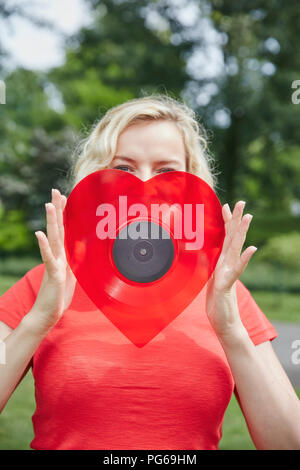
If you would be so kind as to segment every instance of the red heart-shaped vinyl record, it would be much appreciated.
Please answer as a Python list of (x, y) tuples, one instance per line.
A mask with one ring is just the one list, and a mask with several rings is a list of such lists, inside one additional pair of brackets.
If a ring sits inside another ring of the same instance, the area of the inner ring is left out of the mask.
[(94, 172), (79, 182), (69, 195), (64, 212), (65, 244), (67, 260), (79, 284), (97, 307), (132, 343), (139, 347), (144, 346), (183, 311), (201, 291), (212, 274), (220, 255), (225, 235), (221, 204), (213, 190), (200, 178), (187, 172), (173, 171), (160, 174), (144, 182), (137, 177), (121, 170), (106, 169)]

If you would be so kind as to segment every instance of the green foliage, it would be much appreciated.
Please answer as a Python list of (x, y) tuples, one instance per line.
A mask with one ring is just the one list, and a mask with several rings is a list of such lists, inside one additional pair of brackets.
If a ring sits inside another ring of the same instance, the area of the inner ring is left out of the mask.
[[(63, 125), (63, 119), (61, 115), (50, 107), (48, 97), (45, 90), (48, 82), (42, 74), (37, 73), (22, 69), (17, 69), (6, 77), (8, 93), (6, 105), (0, 107), (0, 203), (3, 207), (5, 212), (5, 218), (0, 228), (0, 251), (4, 251), (9, 248), (19, 250), (23, 236), (23, 251), (34, 248), (32, 230), (44, 229), (44, 203), (49, 201), (52, 186), (63, 190), (65, 178), (69, 167), (70, 154), (74, 141), (74, 137), (70, 129)], [(7, 240), (7, 235), (13, 221), (15, 232), (11, 232), (11, 240)]]
[(42, 262), (41, 257), (24, 256), (24, 255), (20, 256), (16, 256), (8, 255), (8, 257), (6, 252), (6, 255), (2, 255), (0, 259), (0, 274), (3, 278), (7, 277), (8, 278), (15, 276), (18, 278), (20, 278), (28, 271)]
[(300, 293), (300, 270), (295, 270), (290, 268), (282, 267), (282, 265), (276, 265), (272, 263), (264, 262), (259, 262), (257, 257), (259, 252), (262, 248), (259, 248), (257, 252), (253, 256), (241, 277), (240, 276), (241, 281), (245, 283), (249, 289), (261, 291), (261, 290), (268, 291), (280, 291)]
[(93, 69), (87, 69), (84, 74), (84, 79), (75, 77), (69, 82), (70, 89), (66, 90), (65, 96), (65, 100), (69, 99), (72, 104), (66, 108), (65, 115), (66, 122), (77, 128), (85, 127), (89, 123), (91, 124), (95, 118), (95, 116), (99, 117), (106, 112), (109, 108), (134, 97), (134, 94), (124, 87), (117, 90), (113, 87), (109, 85), (105, 85), (101, 80), (97, 71)]
[(248, 166), (243, 185), (240, 190), (244, 195), (246, 200), (253, 201), (253, 205), (262, 212), (273, 211), (279, 211), (285, 208), (287, 212), (285, 215), (287, 218), (290, 207), (291, 200), (295, 199), (300, 200), (300, 187), (299, 183), (300, 177), (300, 145), (294, 145), (290, 146), (279, 143), (276, 147), (269, 150), (270, 154), (266, 151), (267, 142), (265, 136), (260, 136), (249, 145), (248, 150)]
[(83, 29), (67, 42), (66, 61), (64, 65), (51, 71), (48, 76), (62, 94), (66, 108), (65, 115), (68, 123), (77, 127), (89, 125), (109, 108), (128, 99), (152, 92), (165, 91), (178, 97), (188, 78), (184, 53), (190, 49), (191, 45), (189, 41), (185, 41), (178, 45), (174, 45), (171, 41), (171, 31), (167, 16), (165, 16), (166, 28), (164, 32), (146, 26), (146, 19), (142, 9), (154, 9), (157, 2), (140, 1), (125, 1), (103, 0), (99, 1), (89, 1), (93, 9), (93, 25)]
[(262, 291), (260, 290), (295, 292), (300, 292), (300, 233), (299, 228), (300, 218), (282, 214), (281, 216), (275, 217), (271, 214), (259, 219), (259, 222), (255, 222), (247, 237), (247, 246), (253, 245), (258, 246), (258, 249), (249, 263), (240, 279), (251, 289)]
[(25, 249), (31, 247), (31, 239), (30, 234), (24, 222), (24, 217), (22, 211), (16, 209), (6, 212), (0, 204), (0, 243), (1, 251), (8, 252), (14, 252)]
[[(57, 188), (67, 193), (66, 180), (71, 163), (71, 156), (79, 138), (78, 130), (85, 132), (108, 108), (148, 91), (156, 91), (161, 86), (170, 93), (179, 94), (186, 80), (185, 61), (181, 54), (188, 46), (184, 44), (178, 47), (172, 44), (168, 35), (147, 28), (140, 8), (148, 2), (130, 2), (130, 14), (125, 1), (118, 4), (108, 0), (98, 5), (92, 5), (95, 10), (93, 27), (83, 29), (66, 43), (66, 62), (63, 66), (46, 73), (30, 71), (20, 68), (6, 75), (7, 95), (7, 104), (0, 107), (0, 201), (8, 214), (18, 208), (19, 220), (23, 220), (23, 232), (18, 225), (16, 237), (21, 243), (21, 235), (31, 231), (31, 251), (36, 252), (33, 231), (45, 227), (44, 203), (49, 201), (52, 188)], [(3, 235), (0, 239), (0, 251), (6, 251), (8, 244), (7, 235)], [(24, 242), (24, 252), (30, 246)], [(58, 108), (53, 105), (53, 101), (59, 102)], [(0, 228), (6, 234), (8, 230)], [(19, 242), (15, 246), (18, 250)]]
[[(292, 162), (289, 156), (297, 148), (299, 163), (299, 154), (298, 107), (291, 102), (291, 83), (299, 77), (300, 57), (299, 50), (293, 49), (292, 44), (296, 44), (300, 6), (299, 2), (286, 2), (282, 0), (274, 0), (262, 3), (261, 0), (232, 2), (210, 0), (210, 17), (216, 30), (222, 35), (220, 39), (224, 61), (223, 72), (211, 79), (195, 80), (194, 88), (200, 91), (207, 83), (215, 85), (217, 90), (207, 104), (197, 108), (214, 131), (213, 148), (220, 164), (220, 186), (226, 194), (227, 201), (231, 202), (238, 197), (252, 202), (256, 209), (264, 210), (277, 209), (289, 210), (289, 203), (291, 192), (299, 198), (299, 165), (296, 160)], [(230, 120), (225, 126), (217, 125), (214, 118), (216, 109), (225, 111)], [(287, 183), (289, 176), (291, 176), (291, 186)], [(291, 162), (295, 169), (290, 171)], [(252, 145), (259, 140), (259, 146)]]
[(269, 239), (267, 243), (258, 251), (256, 262), (262, 261), (266, 262), (274, 266), (279, 266), (282, 268), (295, 269), (296, 271), (300, 271), (300, 232), (293, 232), (283, 235), (278, 235), (273, 237)]
[(256, 212), (251, 202), (246, 206), (245, 213), (249, 211), (254, 216), (247, 234), (247, 238), (246, 242), (248, 245), (252, 244), (259, 247), (262, 245), (266, 244), (271, 237), (281, 234), (288, 234), (289, 232), (296, 231), (300, 232), (300, 216), (294, 216), (287, 212), (272, 212), (274, 211), (266, 212)]

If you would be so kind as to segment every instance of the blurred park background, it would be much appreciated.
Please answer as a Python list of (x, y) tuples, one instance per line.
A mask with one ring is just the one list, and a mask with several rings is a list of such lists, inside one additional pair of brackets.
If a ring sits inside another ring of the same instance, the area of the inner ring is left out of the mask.
[[(259, 248), (241, 278), (271, 322), (289, 324), (296, 327), (300, 322), (300, 150), (299, 124), (300, 98), (296, 99), (295, 81), (300, 79), (300, 60), (299, 35), (300, 5), (299, 1), (261, 0), (232, 2), (220, 0), (88, 0), (50, 2), (56, 9), (56, 16), (47, 12), (45, 1), (0, 0), (0, 79), (6, 83), (6, 104), (0, 105), (0, 295), (36, 264), (41, 263), (34, 230), (45, 229), (44, 203), (49, 201), (51, 188), (58, 188), (68, 195), (67, 179), (72, 153), (80, 138), (85, 137), (93, 124), (109, 108), (128, 99), (154, 93), (163, 93), (182, 99), (196, 111), (200, 122), (208, 131), (211, 151), (219, 171), (218, 196), (222, 204), (229, 202), (231, 209), (238, 200), (246, 200), (245, 211), (254, 215), (245, 246), (254, 245)], [(29, 374), (11, 398), (0, 418), (0, 449), (28, 449), (33, 436), (31, 418), (34, 411), (33, 379)], [(226, 413), (221, 449), (253, 449), (242, 414), (234, 398)], [(57, 60), (50, 56), (44, 45), (45, 33), (57, 41)], [(78, 22), (72, 30), (67, 26), (77, 8)], [(300, 382), (294, 385), (300, 391)]]

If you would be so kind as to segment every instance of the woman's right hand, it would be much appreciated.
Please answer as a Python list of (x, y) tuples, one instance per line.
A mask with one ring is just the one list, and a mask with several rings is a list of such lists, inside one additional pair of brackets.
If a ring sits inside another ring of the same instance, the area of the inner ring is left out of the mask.
[(47, 236), (41, 231), (37, 231), (35, 234), (38, 240), (42, 260), (45, 266), (45, 270), (44, 275), (36, 301), (31, 310), (31, 316), (39, 329), (48, 330), (52, 328), (59, 320), (62, 316), (64, 311), (68, 308), (72, 300), (76, 283), (76, 279), (67, 262), (64, 246), (64, 236), (63, 213), (67, 199), (56, 189), (52, 189), (52, 202), (46, 204)]

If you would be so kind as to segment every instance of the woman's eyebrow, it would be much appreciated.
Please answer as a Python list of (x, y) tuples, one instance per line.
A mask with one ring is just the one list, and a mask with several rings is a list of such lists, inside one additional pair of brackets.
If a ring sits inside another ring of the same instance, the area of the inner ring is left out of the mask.
[(121, 155), (117, 155), (113, 158), (116, 159), (121, 159), (133, 162), (135, 162), (135, 159)]
[[(160, 164), (169, 164), (176, 163), (180, 164), (181, 162), (179, 160), (175, 159), (171, 160), (165, 160), (155, 161), (155, 163)], [(113, 158), (116, 159), (120, 159), (132, 162), (135, 162), (136, 160), (132, 158), (125, 156), (121, 155), (117, 155)]]

